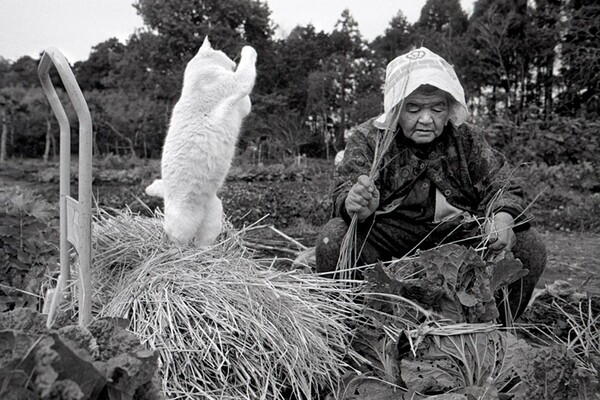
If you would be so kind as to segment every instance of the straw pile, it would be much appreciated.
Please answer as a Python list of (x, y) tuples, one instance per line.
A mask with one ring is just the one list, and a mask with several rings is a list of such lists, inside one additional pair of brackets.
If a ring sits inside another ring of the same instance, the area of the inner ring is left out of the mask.
[(102, 212), (94, 223), (94, 315), (128, 318), (130, 322), (130, 329), (138, 335), (143, 343), (158, 351), (164, 391), (169, 398), (252, 399), (314, 398), (318, 393), (337, 392), (337, 383), (349, 367), (345, 362), (351, 332), (345, 323), (359, 315), (359, 306), (352, 301), (350, 289), (330, 279), (309, 274), (279, 271), (256, 262), (243, 244), (243, 232), (235, 232), (230, 228), (222, 235), (219, 243), (206, 250), (189, 247), (175, 247), (167, 242), (162, 229), (161, 215), (145, 218), (117, 210), (115, 217)]

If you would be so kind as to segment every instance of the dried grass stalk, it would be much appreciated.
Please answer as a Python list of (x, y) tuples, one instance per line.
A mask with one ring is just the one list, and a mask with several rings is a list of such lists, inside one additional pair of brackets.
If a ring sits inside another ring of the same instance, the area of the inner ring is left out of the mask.
[(328, 278), (294, 272), (283, 272), (256, 263), (242, 244), (241, 232), (226, 232), (219, 243), (205, 250), (189, 247), (173, 247), (163, 235), (161, 217), (145, 218), (121, 212), (115, 216), (103, 215), (95, 222), (94, 296), (98, 315), (124, 317), (130, 320), (130, 328), (145, 343), (158, 351), (163, 387), (169, 398), (187, 398), (224, 399), (257, 398), (283, 399), (292, 394), (299, 398), (314, 398), (320, 390), (336, 392), (338, 383), (349, 368), (345, 361), (352, 332), (346, 323), (358, 317), (361, 308), (353, 299), (348, 286)]
[[(396, 128), (399, 121), (401, 111), (404, 103), (406, 91), (409, 79), (407, 77), (403, 84), (401, 100), (397, 106), (393, 109), (393, 113), (383, 133), (379, 131), (375, 142), (374, 157), (369, 173), (369, 178), (373, 181), (377, 180), (380, 167), (385, 155), (395, 140), (396, 132)], [(362, 250), (357, 248), (357, 233), (358, 217), (355, 213), (352, 217), (348, 230), (342, 242), (337, 265), (337, 269), (340, 279), (345, 280), (352, 280), (356, 266), (356, 262)], [(410, 74), (412, 64), (412, 60), (409, 64), (407, 74)]]

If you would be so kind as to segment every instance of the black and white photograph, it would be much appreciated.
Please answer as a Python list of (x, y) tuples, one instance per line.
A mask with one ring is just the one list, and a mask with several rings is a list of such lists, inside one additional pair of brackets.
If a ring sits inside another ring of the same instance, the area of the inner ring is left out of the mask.
[(600, 400), (600, 3), (591, 0), (0, 0), (0, 400)]

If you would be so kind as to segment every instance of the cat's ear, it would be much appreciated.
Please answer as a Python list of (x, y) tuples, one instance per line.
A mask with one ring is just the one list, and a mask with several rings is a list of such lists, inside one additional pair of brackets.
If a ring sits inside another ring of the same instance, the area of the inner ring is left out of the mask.
[(208, 50), (212, 48), (209, 40), (207, 35), (205, 38), (201, 47), (200, 50)]

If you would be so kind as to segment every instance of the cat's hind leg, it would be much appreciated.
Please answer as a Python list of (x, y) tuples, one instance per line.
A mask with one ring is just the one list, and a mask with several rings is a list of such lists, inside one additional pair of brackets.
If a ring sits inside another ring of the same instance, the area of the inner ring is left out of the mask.
[(169, 201), (165, 200), (164, 226), (165, 232), (170, 240), (181, 245), (189, 244), (194, 238), (205, 216), (205, 207), (201, 204), (193, 204)]
[(214, 243), (215, 240), (222, 231), (222, 227), (223, 209), (221, 200), (215, 195), (211, 197), (206, 205), (206, 213), (204, 219), (196, 232), (195, 243), (198, 247), (206, 247)]

